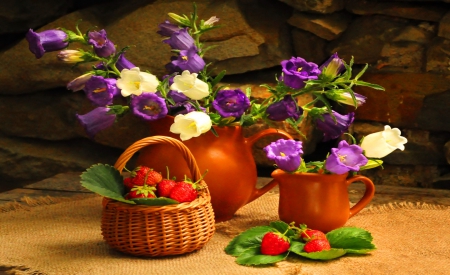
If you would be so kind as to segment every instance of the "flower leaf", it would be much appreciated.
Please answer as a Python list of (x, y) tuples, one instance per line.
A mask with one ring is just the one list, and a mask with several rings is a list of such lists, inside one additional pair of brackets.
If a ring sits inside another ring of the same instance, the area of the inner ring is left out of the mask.
[(112, 166), (105, 164), (95, 164), (89, 168), (81, 174), (81, 185), (87, 189), (102, 196), (115, 200), (131, 204), (135, 204), (134, 202), (124, 199), (123, 195), (125, 191), (123, 183), (123, 179), (119, 171)]
[(237, 263), (241, 265), (263, 265), (272, 264), (281, 261), (285, 259), (289, 253), (290, 252), (286, 252), (282, 254), (274, 256), (261, 254), (260, 249), (260, 247), (253, 247), (246, 250), (242, 253), (239, 256), (236, 260)]
[(239, 256), (245, 251), (250, 248), (256, 247), (260, 247), (262, 239), (265, 234), (269, 232), (273, 232), (275, 230), (269, 226), (258, 226), (249, 229), (243, 232), (237, 236), (229, 243), (225, 249), (226, 253), (233, 256)]
[(359, 81), (359, 80), (354, 84), (357, 86), (364, 86), (372, 88), (376, 90), (380, 90), (384, 91), (385, 90), (384, 87), (383, 87), (379, 85), (366, 82), (362, 81)]

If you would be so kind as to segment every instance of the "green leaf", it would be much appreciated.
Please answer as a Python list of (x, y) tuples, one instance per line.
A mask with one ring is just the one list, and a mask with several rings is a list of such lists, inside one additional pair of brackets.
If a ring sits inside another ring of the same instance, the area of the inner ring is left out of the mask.
[(318, 252), (313, 252), (309, 253), (304, 251), (298, 252), (297, 250), (293, 251), (294, 253), (303, 257), (304, 257), (315, 260), (329, 260), (333, 259), (338, 258), (346, 254), (345, 250), (341, 248), (331, 248), (330, 250), (326, 250)]
[(87, 189), (102, 196), (115, 200), (127, 203), (134, 204), (134, 202), (124, 199), (123, 195), (125, 191), (123, 183), (123, 179), (119, 171), (112, 166), (105, 164), (95, 164), (89, 168), (81, 174), (81, 185)]
[(220, 72), (211, 82), (212, 87), (216, 86), (222, 79), (226, 74), (226, 70), (224, 70)]
[(377, 248), (373, 248), (371, 249), (343, 249), (345, 250), (347, 254), (367, 254), (367, 253), (372, 251), (376, 249)]
[(304, 247), (305, 244), (303, 242), (293, 241), (291, 239), (289, 251), (291, 251), (297, 254), (300, 253), (305, 252), (303, 251)]
[(372, 242), (373, 238), (369, 232), (361, 228), (353, 227), (342, 227), (329, 232), (326, 235), (330, 243), (331, 247), (336, 248), (341, 248), (350, 251), (354, 252), (360, 250), (373, 250), (377, 248), (375, 246)]
[(362, 81), (357, 81), (355, 84), (355, 85), (360, 86), (364, 86), (372, 88), (376, 90), (380, 90), (384, 91), (385, 90), (384, 87), (383, 87), (379, 85), (366, 82)]
[(289, 253), (289, 252), (274, 256), (261, 254), (260, 249), (260, 247), (253, 247), (246, 250), (242, 253), (239, 256), (236, 260), (237, 263), (241, 265), (263, 265), (272, 264), (281, 261), (285, 259)]
[(132, 199), (131, 201), (135, 202), (135, 203), (140, 205), (157, 206), (171, 205), (175, 204), (179, 204), (179, 202), (175, 200), (168, 198), (162, 197), (158, 197), (160, 198), (142, 198)]
[(268, 226), (259, 226), (248, 229), (237, 236), (229, 243), (225, 249), (225, 252), (230, 255), (238, 256), (246, 250), (253, 247), (260, 247), (262, 238), (266, 233), (275, 231), (272, 227)]
[(282, 221), (275, 221), (270, 223), (270, 227), (274, 228), (276, 230), (287, 237), (293, 237), (295, 236), (295, 232), (291, 229), (290, 229), (288, 224)]

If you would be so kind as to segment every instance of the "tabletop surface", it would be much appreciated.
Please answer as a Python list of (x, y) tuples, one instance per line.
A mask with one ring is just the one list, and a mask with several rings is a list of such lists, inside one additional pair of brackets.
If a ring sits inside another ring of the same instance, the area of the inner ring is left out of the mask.
[[(75, 199), (79, 197), (94, 196), (94, 194), (80, 185), (80, 173), (75, 172), (73, 173), (65, 173), (59, 174), (47, 179), (19, 188), (14, 189), (0, 193), (0, 205), (12, 202), (27, 203), (27, 199), (37, 199), (43, 197)], [(375, 205), (402, 202), (411, 202), (415, 203), (420, 202), (430, 204), (437, 204), (450, 206), (450, 190), (438, 189), (430, 189), (409, 187), (382, 185), (376, 185), (375, 196), (369, 205)], [(352, 183), (348, 189), (350, 202), (355, 203), (360, 199), (364, 192), (364, 185), (361, 183)], [(256, 185), (259, 187), (270, 181), (272, 178), (264, 177), (259, 177)], [(269, 192), (278, 192), (278, 188), (276, 187)]]

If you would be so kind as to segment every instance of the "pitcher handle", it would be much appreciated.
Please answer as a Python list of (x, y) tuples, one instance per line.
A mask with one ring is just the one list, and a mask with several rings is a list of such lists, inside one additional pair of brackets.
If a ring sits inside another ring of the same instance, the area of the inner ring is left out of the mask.
[[(269, 128), (261, 131), (248, 138), (244, 138), (245, 144), (249, 150), (251, 150), (256, 141), (263, 137), (270, 135), (278, 135), (287, 139), (293, 139), (293, 137), (285, 131), (273, 128)], [(256, 188), (256, 182), (253, 191), (247, 203), (249, 203), (253, 201), (261, 196), (266, 193), (273, 188), (279, 183), (274, 180), (272, 180), (264, 186), (260, 188)]]
[(374, 195), (375, 191), (375, 186), (371, 180), (364, 176), (359, 175), (349, 178), (346, 182), (347, 186), (356, 181), (360, 181), (364, 183), (365, 187), (365, 192), (363, 196), (354, 206), (350, 208), (349, 217), (350, 218), (362, 210), (372, 199)]

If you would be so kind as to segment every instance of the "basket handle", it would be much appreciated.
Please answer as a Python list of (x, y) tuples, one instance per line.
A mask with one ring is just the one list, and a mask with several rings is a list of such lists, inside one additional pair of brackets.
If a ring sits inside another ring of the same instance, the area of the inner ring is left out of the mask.
[(152, 136), (150, 137), (144, 138), (135, 142), (126, 149), (120, 156), (114, 165), (115, 168), (121, 173), (129, 159), (139, 150), (147, 146), (155, 144), (166, 144), (171, 145), (177, 148), (182, 154), (187, 164), (193, 178), (194, 183), (202, 177), (199, 168), (194, 157), (188, 148), (180, 141), (174, 138), (169, 137), (165, 136)]

